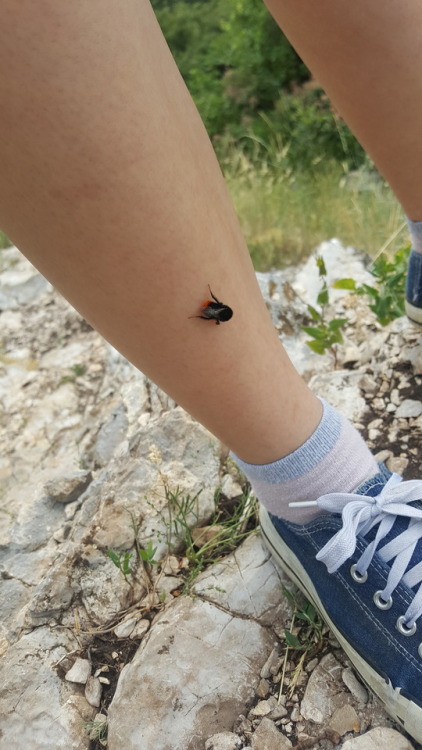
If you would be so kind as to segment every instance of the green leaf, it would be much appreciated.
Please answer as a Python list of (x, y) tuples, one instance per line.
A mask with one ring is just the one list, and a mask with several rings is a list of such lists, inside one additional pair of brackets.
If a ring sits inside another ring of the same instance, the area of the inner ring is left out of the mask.
[(312, 319), (316, 322), (320, 320), (321, 320), (321, 316), (320, 312), (313, 307), (312, 305), (308, 304), (308, 310), (310, 314)]
[(285, 639), (287, 643), (288, 646), (294, 648), (300, 648), (303, 646), (302, 645), (297, 637), (289, 631), (285, 629), (284, 632)]
[(313, 338), (318, 340), (322, 340), (326, 338), (327, 333), (325, 328), (319, 327), (302, 327), (302, 330)]
[(372, 297), (377, 298), (379, 297), (379, 291), (375, 288), (369, 285), (365, 284), (363, 284), (361, 288), (364, 292), (365, 293)]
[(319, 293), (317, 299), (318, 305), (319, 303), (322, 307), (328, 304), (329, 300), (328, 290), (326, 286), (325, 285)]
[(119, 556), (112, 550), (110, 548), (107, 552), (108, 557), (109, 557), (116, 566), (116, 567), (120, 568), (120, 560)]
[(326, 267), (322, 256), (317, 256), (316, 260), (316, 264), (319, 272), (319, 276), (326, 276), (327, 274)]
[(357, 285), (355, 280), (351, 278), (345, 278), (338, 280), (332, 284), (332, 287), (336, 289), (341, 289), (356, 290)]
[(133, 557), (133, 553), (126, 552), (123, 558), (122, 572), (126, 575), (127, 575), (131, 572), (129, 564), (132, 557)]
[(329, 345), (328, 346), (325, 342), (319, 341), (307, 341), (306, 344), (315, 352), (319, 354), (324, 354), (326, 349)]
[(328, 327), (330, 331), (335, 331), (342, 327), (347, 323), (347, 319), (333, 319), (328, 325)]

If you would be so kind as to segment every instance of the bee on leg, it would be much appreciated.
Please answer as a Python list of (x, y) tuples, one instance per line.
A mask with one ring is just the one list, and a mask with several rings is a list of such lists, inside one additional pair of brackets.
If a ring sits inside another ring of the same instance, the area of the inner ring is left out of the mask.
[(219, 301), (212, 292), (210, 287), (208, 284), (209, 291), (212, 298), (213, 299), (204, 301), (201, 306), (201, 315), (193, 316), (189, 316), (189, 318), (200, 318), (206, 320), (215, 320), (217, 326), (221, 323), (230, 320), (233, 315), (233, 310), (228, 306)]

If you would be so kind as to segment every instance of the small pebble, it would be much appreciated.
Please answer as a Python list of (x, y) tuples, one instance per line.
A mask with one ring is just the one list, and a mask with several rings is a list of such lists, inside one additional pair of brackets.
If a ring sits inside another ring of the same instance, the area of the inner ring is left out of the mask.
[(146, 619), (141, 619), (135, 626), (134, 630), (131, 632), (130, 637), (132, 639), (142, 639), (143, 637), (149, 629), (150, 625), (150, 621)]
[(85, 689), (85, 697), (89, 704), (94, 707), (99, 707), (101, 702), (102, 687), (101, 682), (101, 678), (89, 677), (86, 684)]
[(342, 671), (342, 679), (344, 683), (349, 690), (352, 695), (359, 701), (365, 705), (368, 701), (368, 693), (366, 689), (362, 684), (357, 678), (351, 668), (347, 668)]
[(269, 692), (270, 688), (268, 681), (265, 679), (261, 679), (258, 685), (257, 690), (257, 695), (262, 698), (266, 698)]
[(250, 710), (250, 715), (257, 717), (258, 716), (265, 716), (271, 712), (272, 708), (271, 703), (267, 700), (262, 700), (254, 707)]
[(243, 743), (237, 735), (231, 732), (220, 732), (208, 738), (205, 744), (205, 750), (239, 750), (243, 745)]
[(120, 623), (114, 629), (114, 634), (119, 638), (126, 638), (130, 636), (134, 629), (139, 618), (139, 615), (135, 615)]
[(91, 673), (91, 665), (88, 659), (77, 658), (74, 663), (70, 670), (66, 673), (65, 678), (67, 681), (80, 684), (86, 684), (87, 681)]

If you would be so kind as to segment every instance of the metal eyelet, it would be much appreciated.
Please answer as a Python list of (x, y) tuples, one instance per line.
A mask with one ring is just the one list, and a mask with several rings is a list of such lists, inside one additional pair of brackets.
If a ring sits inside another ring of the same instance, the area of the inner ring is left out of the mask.
[(383, 600), (381, 595), (383, 591), (376, 591), (373, 597), (373, 600), (375, 604), (378, 608), (382, 610), (386, 610), (390, 609), (393, 603), (393, 600), (391, 595), (387, 601)]
[(401, 616), (397, 619), (396, 626), (397, 630), (404, 636), (410, 636), (414, 635), (417, 629), (416, 621), (411, 627), (407, 627), (405, 621), (405, 616)]
[(366, 582), (368, 577), (368, 573), (366, 572), (362, 574), (360, 574), (357, 570), (357, 565), (353, 564), (350, 569), (350, 573), (355, 582), (360, 583), (364, 583)]

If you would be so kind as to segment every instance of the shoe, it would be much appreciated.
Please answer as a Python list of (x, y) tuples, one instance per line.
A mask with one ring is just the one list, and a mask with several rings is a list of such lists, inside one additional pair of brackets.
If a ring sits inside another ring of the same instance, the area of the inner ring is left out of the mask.
[(324, 496), (312, 503), (329, 512), (304, 525), (287, 522), (269, 514), (263, 507), (260, 511), (260, 524), (264, 541), (277, 562), (313, 604), (332, 631), (362, 678), (383, 703), (389, 714), (418, 742), (422, 740), (422, 480), (404, 481), (380, 463), (378, 474), (366, 482), (353, 494), (332, 493)]
[(407, 316), (414, 322), (422, 326), (422, 254), (412, 250), (409, 256), (406, 286), (406, 294), (405, 307)]

